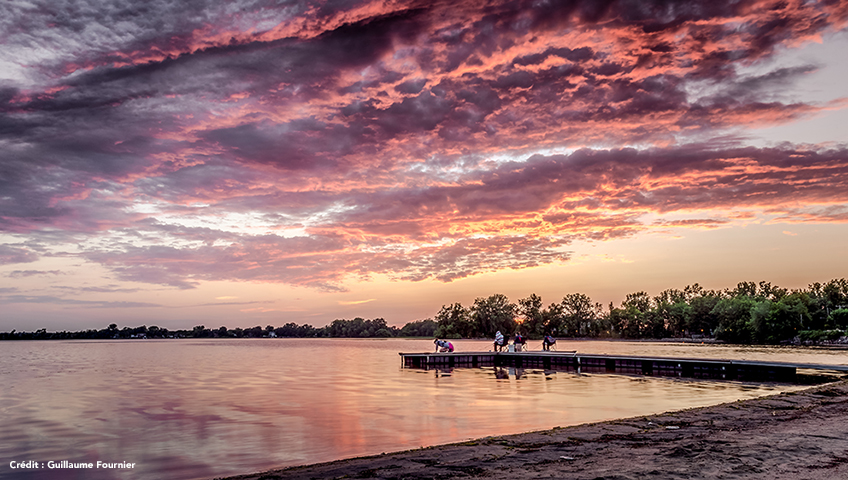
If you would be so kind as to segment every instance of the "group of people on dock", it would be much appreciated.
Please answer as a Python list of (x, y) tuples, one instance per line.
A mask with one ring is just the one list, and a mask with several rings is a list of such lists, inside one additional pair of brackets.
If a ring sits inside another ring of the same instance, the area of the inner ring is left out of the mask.
[[(496, 352), (501, 351), (508, 349), (509, 343), (509, 339), (507, 335), (506, 337), (498, 330), (495, 335), (494, 348)], [(516, 333), (515, 338), (513, 342), (514, 351), (519, 351), (526, 350), (526, 338), (519, 332)]]
[[(493, 342), (495, 353), (508, 348), (509, 344), (509, 337), (504, 335), (498, 330), (495, 335), (494, 344)], [(434, 341), (435, 346), (437, 352), (446, 353), (451, 353), (455, 350), (453, 344), (449, 341), (436, 338)], [(513, 342), (514, 351), (527, 351), (526, 338), (518, 331)], [(556, 344), (556, 339), (548, 333), (543, 339), (542, 345), (543, 351), (550, 351), (552, 346)]]
[[(499, 330), (495, 333), (494, 350), (497, 352), (508, 348), (509, 344), (509, 338), (504, 336)], [(518, 331), (513, 341), (514, 349), (515, 352), (523, 351), (527, 351), (527, 338)], [(555, 338), (549, 334), (547, 334), (543, 338), (542, 345), (543, 351), (549, 351), (556, 342)]]

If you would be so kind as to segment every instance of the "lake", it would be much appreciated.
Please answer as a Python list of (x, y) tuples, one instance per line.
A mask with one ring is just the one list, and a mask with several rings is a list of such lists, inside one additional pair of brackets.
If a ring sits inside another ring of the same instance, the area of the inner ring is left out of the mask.
[[(0, 478), (43, 479), (196, 479), (230, 475), (461, 441), (467, 439), (545, 429), (713, 404), (799, 389), (795, 386), (594, 374), (554, 373), (531, 369), (496, 373), (495, 368), (455, 369), (449, 372), (402, 369), (398, 352), (433, 351), (432, 340), (385, 339), (185, 339), (179, 340), (53, 341), (0, 342)], [(593, 353), (720, 358), (845, 364), (846, 352), (821, 349), (723, 346), (559, 340), (558, 349)], [(134, 462), (133, 469), (47, 469), (48, 462)], [(486, 351), (492, 347), (488, 341), (454, 340), (457, 351)], [(45, 465), (37, 469), (12, 469), (9, 462), (32, 460)], [(532, 350), (539, 350), (538, 342), (529, 342)]]

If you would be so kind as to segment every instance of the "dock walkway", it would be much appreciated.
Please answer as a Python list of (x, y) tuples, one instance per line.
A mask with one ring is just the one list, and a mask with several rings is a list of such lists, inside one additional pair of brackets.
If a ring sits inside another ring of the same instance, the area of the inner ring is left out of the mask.
[(848, 372), (848, 365), (834, 365), (738, 360), (658, 357), (593, 354), (579, 353), (575, 351), (561, 352), (538, 351), (534, 352), (488, 352), (439, 353), (400, 353), (403, 368), (439, 369), (461, 367), (483, 367), (487, 366), (525, 368), (535, 368), (582, 373), (609, 373), (755, 381), (795, 381), (798, 369), (838, 372)]

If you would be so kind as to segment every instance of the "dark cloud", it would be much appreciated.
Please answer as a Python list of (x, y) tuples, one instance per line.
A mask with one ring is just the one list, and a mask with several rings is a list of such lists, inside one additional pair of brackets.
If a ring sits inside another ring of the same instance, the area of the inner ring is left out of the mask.
[[(690, 143), (693, 136), (720, 138), (729, 129), (784, 123), (822, 110), (825, 106), (793, 100), (787, 93), (799, 77), (816, 69), (810, 65), (783, 66), (745, 76), (742, 69), (841, 26), (848, 16), (845, 2), (766, 2), (744, 1), (648, 2), (630, 0), (551, 2), (370, 3), (361, 1), (283, 2), (251, 1), (129, 4), (118, 0), (101, 2), (58, 2), (10, 5), (2, 20), (6, 65), (20, 65), (0, 80), (0, 232), (33, 242), (0, 245), (1, 264), (33, 262), (49, 251), (82, 249), (84, 258), (103, 265), (124, 280), (188, 288), (209, 280), (274, 281), (338, 290), (346, 277), (382, 273), (395, 278), (448, 280), (487, 271), (566, 261), (569, 241), (627, 236), (648, 228), (726, 225), (703, 215), (643, 225), (641, 215), (744, 208), (773, 211), (792, 221), (844, 221), (846, 150), (787, 146), (766, 148)], [(532, 154), (577, 149), (569, 155)]]
[(205, 133), (204, 137), (208, 142), (226, 149), (229, 153), (243, 162), (252, 163), (268, 163), (285, 170), (326, 169), (336, 167), (340, 159), (355, 152), (358, 144), (367, 142), (369, 137), (373, 136), (373, 130), (355, 125), (350, 126), (330, 124), (312, 119), (300, 119), (295, 121), (281, 124), (270, 124), (266, 122), (259, 124), (247, 124), (232, 128), (215, 130)]
[[(277, 281), (314, 286), (320, 288), (335, 289), (334, 283), (346, 273), (338, 269), (339, 265), (334, 259), (335, 254), (345, 248), (348, 242), (338, 236), (326, 235), (321, 237), (305, 237), (285, 238), (274, 236), (241, 237), (241, 241), (224, 246), (207, 245), (195, 248), (178, 248), (166, 246), (140, 247), (130, 247), (121, 252), (95, 251), (84, 254), (87, 259), (105, 265), (110, 268), (123, 280), (167, 285), (185, 289), (194, 288), (199, 280), (232, 280)], [(278, 252), (269, 256), (270, 251)]]
[[(834, 202), (848, 202), (846, 161), (848, 153), (845, 149), (816, 151), (746, 148), (711, 150), (701, 144), (669, 149), (580, 150), (570, 155), (550, 156), (535, 155), (523, 162), (511, 162), (467, 178), (459, 185), (358, 194), (348, 203), (359, 206), (344, 215), (344, 226), (383, 235), (396, 234), (404, 230), (413, 237), (442, 230), (443, 234), (459, 222), (481, 222), (507, 218), (530, 218), (559, 206), (563, 211), (544, 214), (544, 221), (576, 227), (630, 226), (636, 218), (628, 210), (645, 208), (658, 213), (684, 211), (688, 208), (708, 210), (717, 208), (754, 207), (797, 200), (815, 202), (828, 198)], [(609, 213), (622, 212), (620, 219), (610, 222)], [(562, 202), (561, 198), (582, 197), (580, 202)], [(682, 182), (681, 177), (690, 177), (692, 181)], [(650, 189), (643, 186), (646, 182), (653, 185)]]
[(246, 305), (265, 304), (269, 304), (274, 302), (272, 301), (245, 301), (243, 302), (220, 302), (206, 303), (193, 305), (189, 305), (181, 308), (202, 307), (213, 306), (217, 307), (218, 306)]
[(775, 208), (770, 212), (778, 215), (776, 220), (797, 223), (820, 223), (824, 222), (831, 223), (848, 223), (848, 206), (842, 205), (829, 206), (809, 209), (790, 208), (784, 209)]
[(161, 305), (147, 302), (113, 301), (96, 301), (73, 299), (44, 295), (6, 295), (1, 297), (3, 302), (9, 304), (19, 303), (30, 304), (42, 304), (61, 305), (70, 307), (89, 308), (140, 308), (161, 307)]
[(532, 65), (541, 63), (552, 55), (575, 62), (583, 62), (591, 59), (595, 56), (593, 49), (589, 47), (584, 47), (573, 49), (567, 47), (555, 48), (552, 47), (540, 53), (536, 53), (515, 58), (512, 63), (523, 66)]
[(137, 288), (125, 288), (112, 284), (101, 287), (90, 286), (84, 287), (57, 285), (52, 286), (51, 288), (67, 291), (71, 291), (79, 293), (135, 293), (141, 290)]
[[(804, 202), (847, 202), (848, 150), (802, 150), (794, 148), (752, 148), (712, 149), (695, 144), (665, 149), (580, 150), (569, 155), (536, 156), (471, 173), (454, 185), (437, 185), (376, 190), (350, 190), (310, 198), (316, 213), (341, 204), (347, 206), (334, 214), (311, 219), (308, 236), (288, 237), (227, 233), (211, 228), (191, 228), (147, 222), (136, 230), (141, 237), (203, 242), (198, 246), (125, 247), (120, 250), (91, 249), (84, 256), (108, 267), (122, 279), (191, 289), (198, 281), (241, 280), (290, 283), (337, 290), (346, 278), (379, 273), (410, 280), (436, 278), (445, 281), (504, 268), (520, 268), (568, 260), (567, 246), (575, 239), (602, 240), (627, 236), (658, 226), (673, 228), (713, 228), (733, 223), (726, 218), (662, 218), (647, 225), (642, 219), (644, 213), (686, 215), (693, 211), (752, 209), (767, 210)], [(783, 215), (796, 221), (844, 221), (845, 208), (785, 210)], [(265, 197), (250, 206), (284, 222), (288, 220), (269, 214), (287, 206), (284, 196), (275, 200)]]
[(53, 275), (60, 275), (66, 273), (59, 270), (52, 270), (48, 271), (38, 270), (15, 270), (8, 273), (7, 276), (11, 278), (21, 278), (34, 276)]
[(394, 89), (400, 93), (411, 94), (419, 94), (426, 84), (428, 79), (413, 79), (400, 83)]
[(23, 263), (28, 263), (36, 261), (39, 257), (37, 253), (25, 248), (18, 247), (10, 245), (0, 244), (0, 265)]

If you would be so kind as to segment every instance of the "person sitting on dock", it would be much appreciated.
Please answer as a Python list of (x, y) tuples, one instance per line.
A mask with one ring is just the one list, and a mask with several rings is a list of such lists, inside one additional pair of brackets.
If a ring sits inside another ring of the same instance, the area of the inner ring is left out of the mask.
[(520, 351), (525, 350), (526, 343), (526, 339), (522, 336), (520, 332), (517, 332), (514, 340), (513, 343), (515, 346), (515, 351)]
[(434, 343), (436, 346), (436, 351), (444, 353), (452, 353), (455, 349), (450, 341), (435, 339)]
[(555, 344), (556, 343), (556, 339), (550, 335), (549, 334), (544, 336), (543, 343), (542, 342), (543, 350), (545, 351), (549, 351), (551, 346)]
[(497, 331), (495, 335), (494, 348), (496, 352), (503, 350), (507, 345), (507, 341), (501, 332)]

